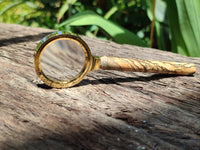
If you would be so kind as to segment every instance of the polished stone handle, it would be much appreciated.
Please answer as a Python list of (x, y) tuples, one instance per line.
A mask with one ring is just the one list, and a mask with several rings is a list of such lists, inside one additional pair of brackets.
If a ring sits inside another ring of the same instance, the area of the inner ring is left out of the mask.
[(195, 65), (190, 63), (181, 63), (177, 62), (159, 61), (147, 60), (133, 59), (125, 58), (107, 57), (106, 56), (99, 58), (101, 59), (101, 63), (100, 68), (104, 70), (114, 70), (125, 71), (144, 72), (157, 73), (164, 74), (168, 74), (187, 75), (191, 75), (195, 73), (196, 69)]

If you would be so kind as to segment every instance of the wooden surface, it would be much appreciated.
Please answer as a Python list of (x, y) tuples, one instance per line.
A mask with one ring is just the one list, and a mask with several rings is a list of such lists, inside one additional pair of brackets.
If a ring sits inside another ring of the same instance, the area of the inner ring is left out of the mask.
[(151, 149), (155, 150), (162, 149), (174, 149), (199, 150), (200, 144), (200, 58), (190, 58), (167, 52), (146, 48), (142, 48), (133, 46), (116, 44), (112, 42), (83, 37), (90, 47), (93, 54), (100, 56), (109, 56), (148, 59), (194, 63), (197, 67), (197, 72), (192, 76), (178, 76), (128, 72), (108, 71), (93, 71), (78, 85), (74, 87), (66, 89), (56, 89), (47, 87), (40, 81), (36, 75), (33, 64), (33, 52), (39, 40), (52, 31), (46, 29), (25, 27), (17, 25), (0, 24), (0, 127), (0, 150), (7, 150), (17, 149), (21, 150), (26, 149), (33, 150), (80, 149), (119, 150), (134, 149), (138, 150)]

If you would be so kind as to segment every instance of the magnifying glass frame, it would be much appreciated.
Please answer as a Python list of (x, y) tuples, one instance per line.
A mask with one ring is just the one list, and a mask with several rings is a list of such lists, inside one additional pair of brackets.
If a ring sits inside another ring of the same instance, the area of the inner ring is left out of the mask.
[[(73, 86), (77, 84), (92, 70), (98, 70), (100, 65), (100, 59), (96, 56), (92, 56), (91, 53), (91, 52), (87, 44), (78, 36), (74, 34), (68, 32), (58, 31), (59, 32), (55, 32), (45, 37), (41, 40), (36, 48), (34, 55), (34, 64), (36, 72), (39, 78), (47, 85), (52, 87), (61, 88), (65, 88)], [(51, 78), (44, 74), (43, 70), (42, 72), (41, 61), (41, 57), (46, 47), (52, 43), (53, 42), (57, 41), (58, 40), (69, 40), (74, 42), (78, 44), (83, 50), (85, 57), (85, 62), (83, 67), (79, 74), (78, 74), (74, 77), (71, 79), (70, 79), (63, 81), (56, 80)], [(95, 65), (98, 64), (99, 64), (99, 65)]]
[[(65, 88), (70, 87), (79, 83), (90, 71), (102, 69), (103, 70), (112, 70), (125, 71), (144, 72), (155, 73), (166, 74), (189, 75), (191, 75), (195, 73), (196, 69), (195, 65), (190, 63), (174, 62), (163, 61), (149, 60), (145, 60), (130, 58), (126, 58), (108, 57), (104, 56), (100, 58), (97, 56), (92, 56), (91, 52), (87, 44), (78, 36), (74, 34), (67, 32), (59, 31), (51, 34), (43, 38), (40, 42), (36, 48), (34, 55), (34, 63), (36, 72), (40, 79), (47, 85), (52, 87), (61, 88)], [(71, 79), (63, 81), (55, 80), (51, 78), (44, 74), (42, 70), (41, 63), (41, 58), (42, 54), (47, 46), (56, 41), (61, 39), (62, 40), (64, 39), (72, 41), (76, 43), (83, 49), (85, 57), (85, 62), (83, 67), (79, 74), (78, 74), (74, 77)]]

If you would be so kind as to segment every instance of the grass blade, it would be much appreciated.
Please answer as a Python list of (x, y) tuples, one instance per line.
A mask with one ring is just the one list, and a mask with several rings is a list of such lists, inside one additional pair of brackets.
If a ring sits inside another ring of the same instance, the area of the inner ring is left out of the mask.
[(181, 34), (179, 23), (177, 8), (176, 3), (174, 0), (168, 0), (166, 1), (167, 3), (167, 11), (169, 22), (170, 29), (171, 33), (172, 51), (183, 55), (189, 55), (187, 51), (187, 49), (185, 43)]
[(68, 10), (70, 6), (70, 5), (74, 4), (77, 0), (66, 0), (62, 6), (59, 10), (59, 11), (57, 15), (57, 22), (60, 22), (60, 20), (63, 16)]
[(181, 54), (195, 57), (199, 57), (200, 55), (200, 40), (199, 42), (200, 36), (200, 28), (199, 23), (200, 25), (200, 20), (198, 8), (195, 0), (167, 0), (168, 7), (167, 11), (170, 24), (171, 33), (172, 37), (172, 48), (176, 51)]
[(104, 16), (105, 19), (109, 19), (116, 11), (117, 13), (118, 7), (117, 6), (113, 6)]
[(200, 22), (199, 13), (197, 9), (195, 1), (193, 0), (187, 1), (189, 0), (176, 0), (177, 7), (179, 20), (181, 32), (183, 39), (186, 44), (187, 49), (190, 56), (200, 56), (200, 40), (199, 42), (200, 36), (200, 25), (199, 27)]

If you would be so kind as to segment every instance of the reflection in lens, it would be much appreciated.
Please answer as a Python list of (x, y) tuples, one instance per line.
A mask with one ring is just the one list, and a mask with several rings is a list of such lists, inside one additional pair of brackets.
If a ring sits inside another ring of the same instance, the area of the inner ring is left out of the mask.
[(78, 74), (80, 73), (84, 65), (85, 59), (84, 51), (80, 45), (74, 41), (67, 39), (62, 38), (62, 39), (54, 41), (47, 46), (44, 51), (41, 58), (41, 65), (43, 73), (48, 77), (54, 80), (63, 81), (69, 80), (73, 78)]

